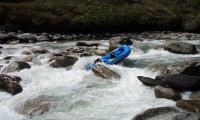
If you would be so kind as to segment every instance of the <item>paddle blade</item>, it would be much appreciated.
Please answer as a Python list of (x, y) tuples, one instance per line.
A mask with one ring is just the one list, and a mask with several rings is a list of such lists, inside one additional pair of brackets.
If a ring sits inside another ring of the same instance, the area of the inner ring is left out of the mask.
[(91, 64), (87, 66), (85, 66), (85, 70), (89, 70), (96, 66), (95, 64)]

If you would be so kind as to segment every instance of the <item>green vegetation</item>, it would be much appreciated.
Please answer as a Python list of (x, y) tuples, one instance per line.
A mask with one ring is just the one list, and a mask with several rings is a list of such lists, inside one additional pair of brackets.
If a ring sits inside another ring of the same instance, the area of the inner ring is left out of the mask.
[[(198, 32), (200, 29), (200, 19), (199, 15), (200, 7), (200, 0), (55, 0), (5, 0), (2, 2), (0, 2), (0, 28), (7, 31), (20, 30), (31, 32), (44, 32), (42, 31), (51, 32), (120, 32), (139, 31), (162, 30), (181, 31)], [(189, 23), (194, 23), (192, 27), (184, 24)], [(186, 28), (189, 27), (190, 29)]]

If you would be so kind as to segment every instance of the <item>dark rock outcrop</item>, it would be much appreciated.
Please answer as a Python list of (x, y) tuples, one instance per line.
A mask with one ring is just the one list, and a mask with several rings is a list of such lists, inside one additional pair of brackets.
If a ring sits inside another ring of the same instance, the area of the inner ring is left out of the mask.
[(79, 59), (77, 57), (71, 56), (58, 56), (56, 57), (55, 57), (53, 62), (50, 63), (50, 67), (51, 66), (56, 68), (57, 67), (66, 67), (71, 66)]
[(180, 93), (176, 91), (171, 88), (166, 88), (158, 85), (158, 87), (157, 85), (154, 89), (155, 96), (158, 98), (162, 98), (171, 99), (175, 101), (182, 99)]
[(103, 78), (108, 79), (116, 78), (116, 79), (120, 78), (120, 75), (119, 75), (115, 72), (111, 70), (100, 64), (97, 64), (92, 70), (94, 74)]
[(173, 53), (184, 54), (196, 54), (197, 52), (196, 46), (192, 44), (184, 42), (172, 41), (167, 41), (164, 45), (164, 49), (169, 51)]
[(7, 34), (0, 34), (0, 44), (8, 43), (7, 42), (8, 40), (12, 40), (15, 39), (15, 36), (14, 36)]
[(162, 84), (162, 81), (160, 80), (154, 79), (147, 77), (141, 76), (137, 76), (137, 77), (143, 84), (151, 86), (154, 86)]
[(13, 95), (17, 94), (21, 92), (22, 92), (22, 88), (20, 84), (19, 85), (19, 81), (21, 81), (21, 78), (16, 76), (11, 76), (3, 74), (0, 74), (0, 88), (12, 94)]
[(178, 107), (188, 111), (193, 112), (200, 113), (200, 100), (181, 100), (177, 102), (176, 105)]
[(167, 86), (177, 90), (196, 90), (200, 89), (200, 77), (195, 76), (179, 75), (165, 75), (161, 76), (156, 76), (156, 78), (154, 79), (162, 81), (162, 84), (159, 85), (163, 86)]
[(14, 61), (10, 63), (7, 67), (2, 70), (2, 73), (6, 73), (11, 72), (19, 71), (23, 69), (28, 69), (32, 67), (28, 64), (29, 63), (18, 61)]

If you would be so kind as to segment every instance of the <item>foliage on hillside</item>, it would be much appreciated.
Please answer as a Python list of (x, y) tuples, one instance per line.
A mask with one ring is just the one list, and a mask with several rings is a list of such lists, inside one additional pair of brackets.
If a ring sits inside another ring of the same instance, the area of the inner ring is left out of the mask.
[(9, 2), (0, 2), (0, 29), (8, 30), (8, 31), (20, 29), (26, 31), (40, 32), (44, 31), (49, 32), (116, 32), (137, 31), (160, 30), (185, 31), (193, 31), (198, 32), (200, 29), (200, 16), (199, 12), (200, 8), (200, 0), (55, 0), (18, 0), (16, 3), (16, 0), (9, 0)]

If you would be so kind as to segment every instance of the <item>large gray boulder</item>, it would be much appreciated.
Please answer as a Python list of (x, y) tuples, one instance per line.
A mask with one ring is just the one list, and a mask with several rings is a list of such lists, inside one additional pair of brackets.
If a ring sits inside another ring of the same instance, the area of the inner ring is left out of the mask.
[(177, 101), (181, 99), (182, 99), (180, 93), (179, 92), (172, 89), (173, 88), (169, 88), (163, 87), (158, 85), (158, 87), (157, 85), (154, 89), (154, 93), (157, 98), (162, 98), (171, 99), (175, 101)]
[(176, 104), (176, 106), (182, 109), (192, 112), (200, 113), (200, 100), (179, 100)]
[(36, 36), (36, 38), (38, 42), (49, 41), (53, 38), (49, 37), (51, 36), (46, 33), (42, 33), (41, 35)]
[(164, 49), (169, 51), (169, 52), (181, 54), (196, 54), (197, 52), (196, 46), (192, 44), (184, 42), (176, 41), (167, 41), (164, 45)]
[(21, 42), (25, 43), (29, 43), (36, 42), (37, 41), (36, 36), (35, 34), (27, 33), (22, 33), (24, 34), (17, 35), (17, 40), (18, 38)]
[(21, 78), (20, 78), (16, 76), (11, 76), (3, 74), (0, 74), (0, 89), (2, 89), (12, 94), (13, 95), (17, 94), (21, 92), (22, 92), (22, 88), (20, 84), (19, 85), (19, 81), (21, 81)]
[(37, 54), (44, 54), (48, 53), (48, 51), (42, 47), (40, 46), (34, 46), (30, 49), (32, 53)]
[(28, 64), (29, 63), (18, 61), (14, 61), (10, 63), (7, 67), (2, 70), (2, 73), (6, 73), (11, 72), (19, 71), (23, 69), (28, 69), (32, 67)]
[(200, 119), (200, 115), (195, 113), (186, 112), (182, 112), (177, 109), (173, 107), (159, 107), (155, 108), (151, 108), (135, 116), (132, 120), (198, 120)]
[(59, 67), (68, 67), (73, 65), (78, 59), (77, 57), (71, 56), (56, 56), (58, 57), (54, 57), (54, 59), (50, 64), (51, 67), (56, 67), (54, 68)]
[(115, 72), (111, 70), (100, 64), (97, 64), (92, 70), (93, 73), (98, 76), (103, 78), (108, 79), (116, 78), (116, 79), (120, 78), (120, 75), (119, 75)]
[(180, 74), (192, 76), (200, 76), (200, 58), (195, 58), (193, 59), (189, 59), (185, 61), (179, 62), (177, 62), (167, 67), (167, 68), (165, 72), (167, 74)]

